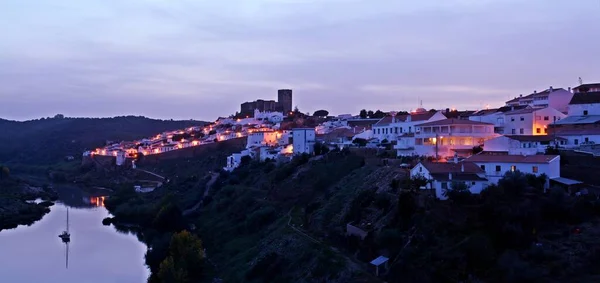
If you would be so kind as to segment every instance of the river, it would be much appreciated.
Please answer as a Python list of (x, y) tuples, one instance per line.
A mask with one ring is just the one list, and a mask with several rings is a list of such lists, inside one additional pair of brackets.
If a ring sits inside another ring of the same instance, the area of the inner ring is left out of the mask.
[(145, 283), (150, 273), (148, 269), (144, 264), (144, 255), (147, 247), (133, 234), (118, 231), (112, 226), (104, 226), (101, 221), (110, 214), (103, 206), (103, 199), (99, 197), (90, 197), (82, 199), (77, 196), (78, 202), (69, 201), (69, 228), (71, 236), (71, 241), (68, 245), (68, 267), (67, 263), (67, 247), (58, 236), (65, 229), (66, 223), (67, 207), (64, 203), (58, 202), (50, 208), (51, 212), (47, 214), (39, 221), (30, 226), (20, 226), (15, 229), (0, 231), (0, 282), (14, 283), (30, 283), (49, 282), (72, 283)]

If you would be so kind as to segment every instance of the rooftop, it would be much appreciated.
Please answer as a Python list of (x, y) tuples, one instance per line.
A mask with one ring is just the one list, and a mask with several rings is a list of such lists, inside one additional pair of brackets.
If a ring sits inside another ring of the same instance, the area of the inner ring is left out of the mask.
[(569, 104), (571, 105), (584, 104), (589, 104), (600, 103), (600, 92), (581, 92), (579, 93), (575, 93), (572, 98)]
[(583, 84), (579, 86), (573, 88), (573, 90), (577, 91), (586, 92), (591, 88), (600, 88), (600, 83), (593, 83), (589, 84)]
[[(555, 139), (553, 136), (549, 135), (505, 135), (505, 137), (515, 140), (521, 141), (532, 142), (541, 142), (552, 141)], [(559, 140), (564, 140), (566, 139), (559, 137), (555, 138)]]
[(478, 154), (470, 157), (466, 159), (466, 161), (475, 162), (486, 162), (509, 163), (549, 163), (559, 157), (558, 155), (497, 155)]
[(474, 163), (470, 162), (466, 162), (461, 162), (456, 163), (452, 162), (421, 162), (422, 165), (428, 170), (430, 174), (449, 173), (484, 173), (483, 169), (482, 169)]
[(416, 125), (421, 127), (426, 126), (433, 126), (454, 125), (489, 125), (493, 126), (493, 124), (475, 121), (459, 119), (451, 118), (453, 119), (448, 119), (430, 122), (422, 124)]
[(505, 115), (510, 115), (527, 114), (532, 113), (536, 111), (540, 110), (540, 108), (523, 108), (525, 109), (514, 110), (506, 112), (505, 111)]
[(600, 115), (589, 115), (585, 116), (570, 116), (557, 121), (552, 124), (558, 125), (579, 124), (592, 124), (600, 122)]

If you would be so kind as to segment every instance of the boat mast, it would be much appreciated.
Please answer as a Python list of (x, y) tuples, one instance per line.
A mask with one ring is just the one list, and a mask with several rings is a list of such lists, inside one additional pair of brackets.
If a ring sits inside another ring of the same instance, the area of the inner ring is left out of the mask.
[(69, 211), (67, 206), (67, 225), (66, 230), (68, 234), (69, 231)]

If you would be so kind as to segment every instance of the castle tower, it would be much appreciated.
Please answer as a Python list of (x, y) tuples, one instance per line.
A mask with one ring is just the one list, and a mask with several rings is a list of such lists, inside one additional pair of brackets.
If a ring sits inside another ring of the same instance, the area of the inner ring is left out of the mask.
[(284, 114), (285, 115), (292, 111), (292, 90), (290, 89), (281, 89), (279, 90), (278, 91), (278, 101), (281, 107)]

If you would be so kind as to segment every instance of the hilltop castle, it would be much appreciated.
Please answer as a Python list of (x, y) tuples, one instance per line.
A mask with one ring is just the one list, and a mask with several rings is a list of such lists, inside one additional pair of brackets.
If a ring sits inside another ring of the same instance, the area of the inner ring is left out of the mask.
[(278, 101), (270, 100), (264, 100), (260, 99), (255, 101), (242, 103), (241, 105), (240, 114), (243, 115), (253, 115), (255, 110), (257, 109), (261, 112), (279, 112), (288, 113), (292, 111), (292, 89), (279, 89), (278, 92)]

